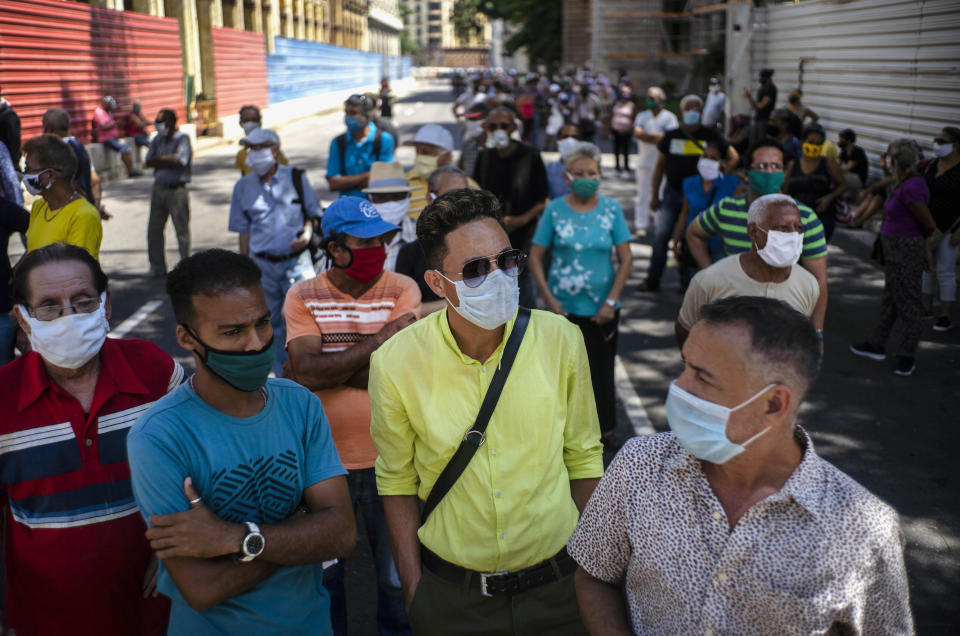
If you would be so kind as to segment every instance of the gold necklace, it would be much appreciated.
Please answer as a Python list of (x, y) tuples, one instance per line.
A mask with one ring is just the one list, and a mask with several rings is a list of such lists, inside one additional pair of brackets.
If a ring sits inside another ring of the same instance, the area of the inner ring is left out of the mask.
[[(79, 195), (75, 192), (73, 192), (67, 202), (55, 210), (50, 210), (49, 206), (49, 202), (47, 202), (48, 206), (47, 210), (44, 211), (43, 215), (46, 222), (50, 222), (55, 219), (64, 208), (72, 202), (78, 199)], [(53, 216), (49, 217), (47, 212), (54, 211)]]

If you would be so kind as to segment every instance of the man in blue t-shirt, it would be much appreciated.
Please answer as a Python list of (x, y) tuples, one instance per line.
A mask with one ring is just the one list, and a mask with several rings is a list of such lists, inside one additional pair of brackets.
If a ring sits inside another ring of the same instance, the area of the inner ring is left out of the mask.
[(368, 97), (354, 94), (350, 96), (344, 104), (346, 132), (334, 138), (330, 144), (326, 175), (330, 190), (338, 192), (340, 197), (351, 196), (367, 198), (362, 189), (368, 187), (370, 167), (376, 162), (392, 162), (394, 158), (395, 140), (391, 134), (378, 128), (372, 121), (374, 104)]
[(355, 545), (356, 529), (342, 465), (330, 435), (330, 427), (319, 400), (305, 388), (284, 379), (267, 379), (274, 357), (273, 331), (257, 265), (246, 256), (214, 248), (182, 259), (166, 280), (177, 323), (177, 342), (193, 354), (198, 372), (144, 413), (128, 434), (127, 443), (134, 497), (150, 527), (146, 534), (162, 563), (157, 589), (172, 599), (169, 634), (332, 634), (328, 597), (322, 585), (322, 562), (349, 555)]

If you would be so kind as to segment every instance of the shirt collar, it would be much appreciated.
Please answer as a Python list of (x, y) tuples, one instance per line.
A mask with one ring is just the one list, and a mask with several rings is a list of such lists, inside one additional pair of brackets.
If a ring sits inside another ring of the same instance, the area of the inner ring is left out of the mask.
[[(150, 392), (138, 378), (114, 340), (108, 337), (105, 341), (99, 353), (101, 365), (95, 392), (98, 393), (103, 386), (112, 393), (146, 394)], [(49, 389), (53, 389), (53, 384), (47, 372), (41, 356), (33, 350), (24, 356), (23, 382), (17, 409), (22, 412), (41, 397)]]
[[(448, 303), (446, 307), (441, 311), (435, 312), (439, 316), (437, 318), (443, 339), (446, 344), (460, 359), (463, 364), (468, 365), (485, 365), (487, 361), (478, 361), (466, 355), (461, 351), (449, 326), (447, 315), (449, 311), (453, 310)], [(498, 366), (506, 343), (512, 331), (517, 315), (516, 311), (514, 316), (507, 322), (503, 337), (501, 342), (488, 359), (488, 361), (496, 361)]]
[[(368, 124), (369, 127), (368, 134), (360, 143), (353, 142), (357, 144), (355, 145), (361, 146), (368, 143), (372, 143), (374, 139), (377, 128), (372, 119)], [(349, 139), (352, 140), (354, 139), (348, 135)]]

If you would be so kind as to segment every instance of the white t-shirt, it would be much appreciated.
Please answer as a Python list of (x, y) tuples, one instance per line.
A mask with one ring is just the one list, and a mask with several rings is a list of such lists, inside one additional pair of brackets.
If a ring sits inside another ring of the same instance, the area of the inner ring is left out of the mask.
[(708, 92), (703, 111), (702, 121), (703, 125), (711, 127), (715, 125), (718, 121), (722, 122), (725, 116), (725, 94), (722, 90), (715, 92)]
[(688, 331), (696, 321), (701, 307), (711, 302), (724, 298), (738, 296), (755, 296), (772, 298), (782, 301), (809, 317), (812, 313), (819, 297), (819, 288), (816, 278), (801, 266), (795, 265), (791, 267), (790, 275), (785, 281), (778, 283), (757, 281), (748, 276), (741, 266), (740, 260), (741, 254), (736, 254), (721, 259), (708, 268), (697, 273), (692, 280), (685, 294), (678, 318), (678, 324)]
[[(661, 133), (678, 128), (679, 124), (675, 114), (665, 109), (661, 109), (659, 113), (655, 115), (648, 109), (638, 114), (634, 121), (634, 127), (640, 127), (647, 133)], [(638, 142), (638, 157), (639, 163), (653, 165), (656, 161), (658, 154), (656, 144)]]

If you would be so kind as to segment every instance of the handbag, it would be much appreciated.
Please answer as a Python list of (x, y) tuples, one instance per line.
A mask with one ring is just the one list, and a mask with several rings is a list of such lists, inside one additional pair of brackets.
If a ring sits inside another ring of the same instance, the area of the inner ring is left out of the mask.
[(429, 516), (462, 474), (478, 449), (485, 441), (485, 431), (496, 406), (515, 359), (531, 316), (530, 308), (520, 307), (513, 328), (505, 346), (501, 361), (488, 388), (473, 426), (465, 434), (458, 448), (440, 474), (427, 498), (421, 513), (420, 525), (423, 526)]

